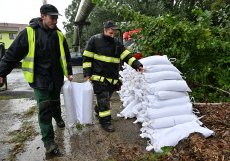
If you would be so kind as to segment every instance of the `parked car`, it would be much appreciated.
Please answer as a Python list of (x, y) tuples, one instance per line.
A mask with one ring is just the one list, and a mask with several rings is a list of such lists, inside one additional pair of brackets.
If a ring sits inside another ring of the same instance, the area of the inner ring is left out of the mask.
[(3, 42), (0, 42), (0, 59), (4, 56), (5, 52), (5, 46)]
[[(5, 44), (2, 42), (0, 42), (0, 61), (5, 54)], [(7, 90), (7, 77), (6, 77), (4, 78), (3, 79), (3, 83), (0, 83), (0, 91)]]
[(79, 52), (72, 52), (70, 53), (72, 66), (82, 66), (83, 58), (82, 59), (82, 54)]

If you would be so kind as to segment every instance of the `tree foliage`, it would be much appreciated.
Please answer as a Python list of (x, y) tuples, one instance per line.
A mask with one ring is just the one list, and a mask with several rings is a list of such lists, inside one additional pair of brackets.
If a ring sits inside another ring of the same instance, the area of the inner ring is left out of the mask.
[[(207, 10), (203, 11), (201, 8), (193, 9), (192, 16), (194, 17), (194, 21), (189, 21), (186, 17), (183, 19), (170, 14), (162, 15), (157, 17), (147, 16), (133, 10), (127, 5), (122, 5), (110, 0), (101, 1), (103, 0), (95, 0), (94, 2), (101, 7), (105, 7), (109, 10), (121, 16), (121, 14), (128, 23), (124, 25), (129, 28), (143, 28), (136, 36), (136, 40), (138, 47), (142, 52), (146, 56), (157, 54), (167, 55), (170, 57), (174, 57), (178, 60), (176, 65), (183, 73), (187, 79), (187, 81), (194, 91), (193, 93), (198, 101), (209, 101), (213, 102), (218, 101), (229, 101), (229, 94), (227, 94), (230, 90), (230, 36), (229, 27), (230, 29), (229, 17), (228, 17), (214, 25), (213, 17), (217, 10), (212, 12)], [(216, 89), (221, 89), (225, 91), (225, 93), (223, 93)], [(222, 15), (217, 19), (223, 19)]]
[[(192, 93), (197, 101), (206, 101), (213, 102), (230, 101), (229, 93), (230, 91), (230, 36), (230, 1), (226, 0), (93, 0), (96, 6), (89, 18), (91, 25), (87, 30), (89, 36), (97, 33), (101, 31), (103, 22), (111, 19), (120, 23), (121, 30), (126, 31), (142, 27), (141, 31), (133, 36), (137, 44), (138, 49), (146, 56), (157, 54), (166, 55), (177, 58), (176, 66), (181, 70), (194, 93)], [(67, 9), (70, 21), (66, 24), (68, 31), (71, 31), (72, 24), (74, 19), (71, 19), (77, 8), (72, 6), (79, 4), (80, 0), (73, 0), (74, 4)]]
[(66, 31), (66, 36), (69, 47), (72, 48), (73, 42), (73, 38), (74, 26), (74, 22), (77, 12), (77, 10), (81, 0), (72, 0), (72, 2), (65, 10), (65, 14), (67, 21), (67, 22), (62, 23), (64, 24), (64, 28)]
[[(81, 48), (84, 48), (85, 44), (85, 43), (89, 38), (91, 36), (97, 33), (98, 33), (102, 32), (103, 24), (103, 22), (110, 20), (117, 21), (119, 21), (118, 22), (123, 20), (123, 17), (117, 16), (118, 15), (109, 11), (105, 8), (97, 7), (95, 7), (89, 16), (88, 21), (92, 24), (89, 26), (85, 26), (83, 29), (81, 37)], [(64, 23), (64, 26), (67, 34), (66, 35), (68, 42), (69, 46), (72, 47), (73, 41), (74, 26), (74, 22), (77, 12), (81, 0), (72, 0), (72, 2), (68, 7), (65, 12), (65, 15), (68, 21)]]

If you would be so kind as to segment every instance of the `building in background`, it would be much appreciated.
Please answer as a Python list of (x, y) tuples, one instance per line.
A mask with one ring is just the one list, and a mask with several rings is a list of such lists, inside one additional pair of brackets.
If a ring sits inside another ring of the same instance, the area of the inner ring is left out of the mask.
[(27, 25), (28, 24), (23, 24), (7, 23), (0, 23), (0, 42), (3, 42), (5, 45), (5, 49), (9, 49), (8, 48), (14, 40), (20, 31), (22, 31)]

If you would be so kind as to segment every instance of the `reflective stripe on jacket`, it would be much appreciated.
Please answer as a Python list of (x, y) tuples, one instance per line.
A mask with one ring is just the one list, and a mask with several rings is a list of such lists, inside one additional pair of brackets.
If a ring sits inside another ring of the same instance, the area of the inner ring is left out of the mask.
[(112, 84), (115, 85), (117, 84), (118, 80), (110, 78), (107, 78), (102, 76), (96, 75), (92, 75), (91, 80), (102, 82), (106, 81), (105, 80), (105, 79)]
[[(93, 36), (92, 36), (88, 42), (83, 54), (83, 71), (84, 77), (89, 76), (91, 77), (96, 76), (95, 75), (100, 77), (101, 82), (102, 78), (106, 78), (109, 82), (113, 82), (118, 81), (119, 75), (120, 63), (123, 61), (127, 63), (135, 69), (143, 65), (140, 62), (133, 57), (130, 51), (126, 50), (124, 46), (118, 41), (117, 40), (102, 34), (98, 34)], [(96, 81), (99, 80), (94, 77), (95, 81)]]
[[(26, 27), (28, 39), (28, 42), (29, 48), (27, 56), (23, 59), (22, 64), (22, 68), (25, 78), (28, 83), (33, 83), (34, 81), (34, 64), (35, 46), (35, 30), (31, 27)], [(64, 38), (63, 34), (59, 31), (57, 31), (59, 42), (60, 51), (61, 55), (60, 57), (60, 61), (63, 71), (64, 75), (67, 77), (68, 77), (67, 64), (66, 60), (64, 47), (63, 44)]]

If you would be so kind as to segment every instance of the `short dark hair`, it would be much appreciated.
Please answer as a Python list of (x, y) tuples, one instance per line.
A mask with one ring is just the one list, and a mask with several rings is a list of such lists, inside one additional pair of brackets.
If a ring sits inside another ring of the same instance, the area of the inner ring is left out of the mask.
[(54, 15), (58, 16), (58, 15), (62, 16), (63, 15), (59, 14), (58, 9), (54, 6), (50, 4), (45, 4), (41, 6), (40, 9), (40, 13), (43, 14), (50, 15)]
[(111, 21), (104, 22), (103, 25), (105, 29), (106, 29), (110, 28), (115, 30), (119, 28), (117, 26), (113, 21), (109, 20)]

